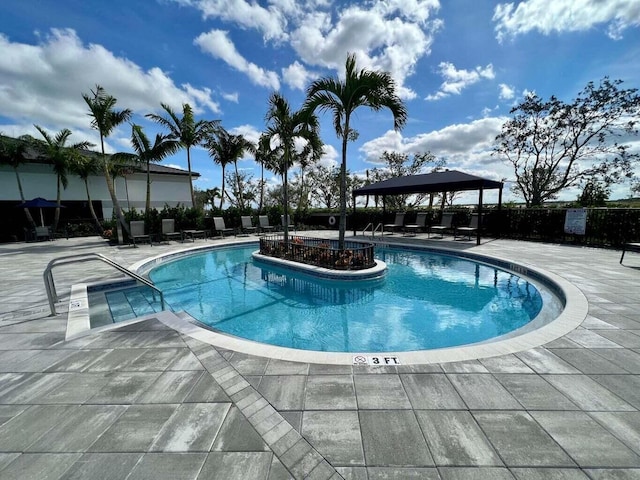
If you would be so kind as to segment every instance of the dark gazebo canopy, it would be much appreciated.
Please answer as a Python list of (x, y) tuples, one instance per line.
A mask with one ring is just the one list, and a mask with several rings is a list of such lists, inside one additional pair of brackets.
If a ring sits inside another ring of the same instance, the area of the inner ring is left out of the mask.
[[(488, 189), (499, 189), (499, 197), (498, 208), (501, 208), (503, 182), (487, 179), (455, 170), (447, 170), (439, 172), (401, 177), (397, 177), (371, 184), (353, 191), (354, 205), (355, 211), (355, 197), (366, 195), (377, 195), (382, 196), (403, 194), (426, 193), (432, 193), (479, 190), (478, 212), (479, 216), (479, 226), (481, 226), (482, 214), (483, 190)], [(478, 228), (477, 243), (480, 244), (480, 228)]]

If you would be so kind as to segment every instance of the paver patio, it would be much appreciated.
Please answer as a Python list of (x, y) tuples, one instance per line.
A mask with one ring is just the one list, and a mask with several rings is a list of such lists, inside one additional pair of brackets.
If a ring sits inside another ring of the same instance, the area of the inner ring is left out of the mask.
[[(59, 316), (50, 317), (41, 273), (50, 259), (75, 253), (100, 252), (126, 267), (141, 259), (184, 247), (176, 242), (136, 248), (111, 246), (96, 238), (0, 245), (0, 479), (289, 479), (508, 479), (515, 480), (640, 479), (640, 255), (630, 253), (619, 266), (619, 251), (501, 240), (482, 243), (426, 239), (419, 235), (410, 240), (497, 256), (550, 271), (574, 283), (589, 300), (589, 314), (579, 328), (548, 344), (514, 354), (455, 363), (385, 367), (309, 364), (264, 358), (217, 348), (175, 331), (156, 318), (65, 342), (66, 304), (58, 303)], [(65, 301), (71, 285), (112, 275), (110, 268), (95, 262), (61, 267), (54, 272), (57, 289)]]

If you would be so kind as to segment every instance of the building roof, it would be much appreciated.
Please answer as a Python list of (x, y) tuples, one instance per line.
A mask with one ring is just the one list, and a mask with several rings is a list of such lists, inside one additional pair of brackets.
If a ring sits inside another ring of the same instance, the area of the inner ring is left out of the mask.
[[(50, 163), (46, 157), (41, 154), (26, 140), (19, 138), (14, 138), (0, 135), (0, 140), (8, 142), (26, 142), (26, 149), (24, 154), (26, 162), (24, 163), (44, 164), (48, 164)], [(156, 174), (179, 175), (187, 175), (189, 174), (188, 170), (171, 167), (155, 163), (150, 163), (150, 173)], [(89, 157), (97, 157), (99, 152), (88, 150), (82, 152)], [(142, 166), (132, 165), (141, 172), (146, 171)], [(192, 171), (192, 176), (199, 178), (200, 174)]]
[(353, 196), (372, 195), (390, 195), (420, 193), (428, 193), (462, 191), (486, 189), (500, 189), (504, 186), (502, 182), (487, 179), (455, 170), (448, 170), (446, 171), (393, 178), (371, 184), (353, 191)]

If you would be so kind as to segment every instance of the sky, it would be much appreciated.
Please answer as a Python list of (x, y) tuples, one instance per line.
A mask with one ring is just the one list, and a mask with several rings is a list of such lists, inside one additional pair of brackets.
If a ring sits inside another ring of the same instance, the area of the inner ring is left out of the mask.
[[(485, 0), (395, 0), (373, 1), (287, 0), (1, 0), (0, 13), (0, 132), (9, 136), (38, 135), (34, 123), (54, 133), (68, 127), (73, 132), (70, 143), (87, 140), (99, 145), (98, 133), (92, 129), (83, 96), (99, 84), (119, 101), (115, 107), (134, 111), (132, 121), (143, 126), (150, 139), (162, 128), (145, 118), (148, 113), (162, 114), (161, 102), (181, 113), (183, 103), (191, 104), (198, 119), (219, 120), (224, 128), (255, 142), (264, 128), (269, 95), (278, 90), (296, 110), (303, 105), (306, 87), (316, 78), (342, 75), (348, 52), (356, 55), (357, 67), (390, 72), (409, 113), (403, 131), (393, 131), (393, 118), (388, 111), (373, 112), (361, 106), (351, 121), (360, 136), (348, 146), (347, 168), (353, 173), (362, 174), (368, 169), (379, 167), (383, 151), (413, 154), (429, 151), (447, 162), (447, 167), (497, 180), (506, 179), (505, 200), (519, 200), (509, 190), (515, 177), (511, 166), (491, 154), (495, 139), (512, 108), (533, 91), (544, 99), (554, 95), (569, 103), (591, 80), (597, 84), (604, 76), (624, 80), (623, 88), (640, 88), (640, 0), (530, 0), (508, 3)], [(192, 169), (201, 175), (194, 185), (201, 190), (221, 185), (221, 170), (201, 147), (192, 151)], [(320, 114), (322, 139), (325, 144), (324, 165), (338, 164), (340, 148), (330, 114)], [(121, 125), (107, 140), (107, 152), (130, 151), (130, 125)], [(186, 151), (180, 151), (162, 164), (187, 169)], [(260, 169), (249, 155), (238, 166), (259, 179)], [(629, 185), (616, 185), (610, 198), (630, 197)], [(573, 201), (579, 192), (570, 189), (561, 196)], [(272, 174), (266, 174), (271, 183), (280, 181)]]

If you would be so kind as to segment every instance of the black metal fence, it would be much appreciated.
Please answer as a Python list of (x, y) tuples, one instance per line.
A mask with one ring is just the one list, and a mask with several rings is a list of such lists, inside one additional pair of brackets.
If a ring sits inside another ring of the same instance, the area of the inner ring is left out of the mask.
[(344, 249), (339, 249), (338, 241), (295, 235), (289, 235), (286, 243), (282, 234), (275, 235), (267, 235), (260, 238), (260, 253), (264, 255), (336, 270), (358, 270), (373, 267), (375, 263), (374, 254), (374, 247), (373, 243), (345, 241)]

